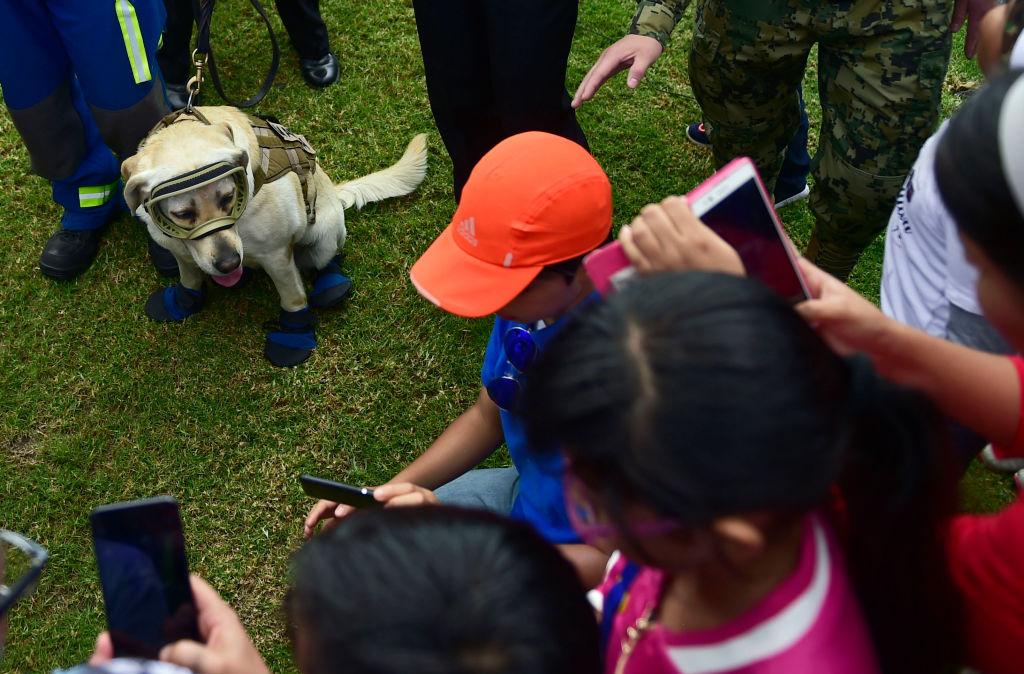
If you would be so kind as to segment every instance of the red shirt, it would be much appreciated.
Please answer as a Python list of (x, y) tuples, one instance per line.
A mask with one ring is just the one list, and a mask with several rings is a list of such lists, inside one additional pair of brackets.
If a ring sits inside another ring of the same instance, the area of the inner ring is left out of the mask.
[[(987, 674), (1018, 674), (1024, 671), (1024, 495), (1019, 495), (1015, 502), (1000, 512), (992, 515), (959, 515), (951, 523), (948, 554), (952, 577), (960, 592), (964, 607), (967, 664)], [(1013, 447), (1019, 454), (1024, 445), (1024, 409), (1021, 410), (1021, 425)], [(1013, 359), (1024, 388), (1024, 359), (1016, 355)]]

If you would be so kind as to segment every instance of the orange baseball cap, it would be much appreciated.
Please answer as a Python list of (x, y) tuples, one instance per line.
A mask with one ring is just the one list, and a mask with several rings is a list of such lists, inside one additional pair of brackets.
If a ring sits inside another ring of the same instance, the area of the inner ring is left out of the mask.
[(411, 268), (410, 279), (420, 294), (445, 311), (464, 317), (480, 317), (497, 312), (523, 291), (546, 266), (586, 254), (604, 242), (610, 233), (612, 212), (611, 185), (605, 173), (588, 151), (573, 141), (544, 132), (526, 132), (506, 139), (489, 151), (474, 168), (463, 190), (461, 201), (450, 224)]

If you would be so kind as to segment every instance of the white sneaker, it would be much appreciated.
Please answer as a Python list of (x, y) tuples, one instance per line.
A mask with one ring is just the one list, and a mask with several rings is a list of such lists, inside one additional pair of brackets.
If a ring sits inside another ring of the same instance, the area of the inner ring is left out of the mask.
[(1024, 470), (1024, 458), (1013, 457), (1005, 458), (1001, 458), (997, 457), (991, 443), (982, 450), (980, 456), (983, 462), (991, 469), (1003, 472), (1016, 472)]
[(786, 206), (809, 197), (810, 189), (808, 185), (805, 185), (803, 189), (799, 192), (783, 199), (775, 203), (775, 209), (778, 210)]

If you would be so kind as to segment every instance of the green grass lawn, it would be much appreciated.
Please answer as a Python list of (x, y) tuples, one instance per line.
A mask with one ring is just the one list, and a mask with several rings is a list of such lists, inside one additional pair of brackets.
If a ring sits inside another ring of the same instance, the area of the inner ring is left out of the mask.
[[(88, 527), (88, 512), (98, 504), (167, 493), (181, 501), (192, 569), (206, 577), (234, 606), (275, 671), (291, 670), (280, 610), (289, 554), (301, 544), (301, 520), (311, 503), (300, 491), (295, 477), (304, 471), (358, 483), (382, 482), (418, 454), (477, 395), (479, 360), (490, 324), (443, 315), (416, 294), (405, 272), (447, 223), (453, 211), (450, 162), (432, 125), (411, 6), (398, 0), (369, 3), (322, 0), (323, 11), (343, 67), (343, 82), (320, 93), (307, 88), (299, 76), (295, 54), (287, 51), (274, 89), (258, 108), (308, 136), (328, 173), (337, 180), (363, 175), (394, 162), (414, 133), (432, 133), (428, 179), (415, 194), (350, 214), (345, 266), (357, 288), (344, 308), (321, 315), (320, 346), (312, 360), (294, 370), (275, 370), (262, 358), (262, 322), (277, 315), (277, 297), (266, 276), (240, 292), (213, 288), (205, 311), (177, 326), (149, 322), (141, 310), (148, 294), (162, 284), (146, 259), (143, 231), (124, 217), (113, 224), (93, 268), (76, 282), (56, 285), (36, 270), (39, 251), (59, 220), (45, 181), (28, 174), (28, 159), (8, 116), (0, 116), (0, 270), (0, 525), (23, 532), (48, 547), (52, 557), (34, 596), (15, 607), (3, 671), (40, 672), (86, 659), (105, 620)], [(688, 32), (684, 29), (638, 91), (629, 92), (620, 76), (580, 114), (594, 153), (611, 177), (619, 225), (652, 200), (693, 188), (713, 170), (709, 154), (685, 141), (685, 124), (699, 117), (685, 71)], [(263, 36), (245, 0), (222, 0), (216, 10), (214, 38), (223, 74), (235, 95), (254, 91), (268, 56)], [(594, 0), (583, 4), (568, 77), (573, 88), (602, 49), (623, 33), (634, 6), (630, 0)], [(974, 469), (966, 482), (968, 508), (993, 509), (1012, 495), (1009, 480)], [(859, 290), (876, 299), (883, 251), (880, 241), (870, 248), (851, 280)], [(956, 47), (946, 111), (980, 76)], [(798, 243), (806, 240), (811, 221), (804, 205), (786, 210), (785, 221)], [(812, 120), (820, 118), (811, 69), (806, 83)]]

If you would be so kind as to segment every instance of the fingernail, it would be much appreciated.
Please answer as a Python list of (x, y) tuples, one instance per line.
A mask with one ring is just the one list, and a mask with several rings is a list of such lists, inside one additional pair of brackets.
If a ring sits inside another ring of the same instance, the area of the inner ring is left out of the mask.
[(638, 84), (638, 80), (635, 78), (630, 78), (628, 81), (628, 86), (631, 88), (635, 88)]
[(631, 234), (631, 224), (626, 224), (621, 227), (619, 236), (622, 237), (623, 235), (630, 236)]

